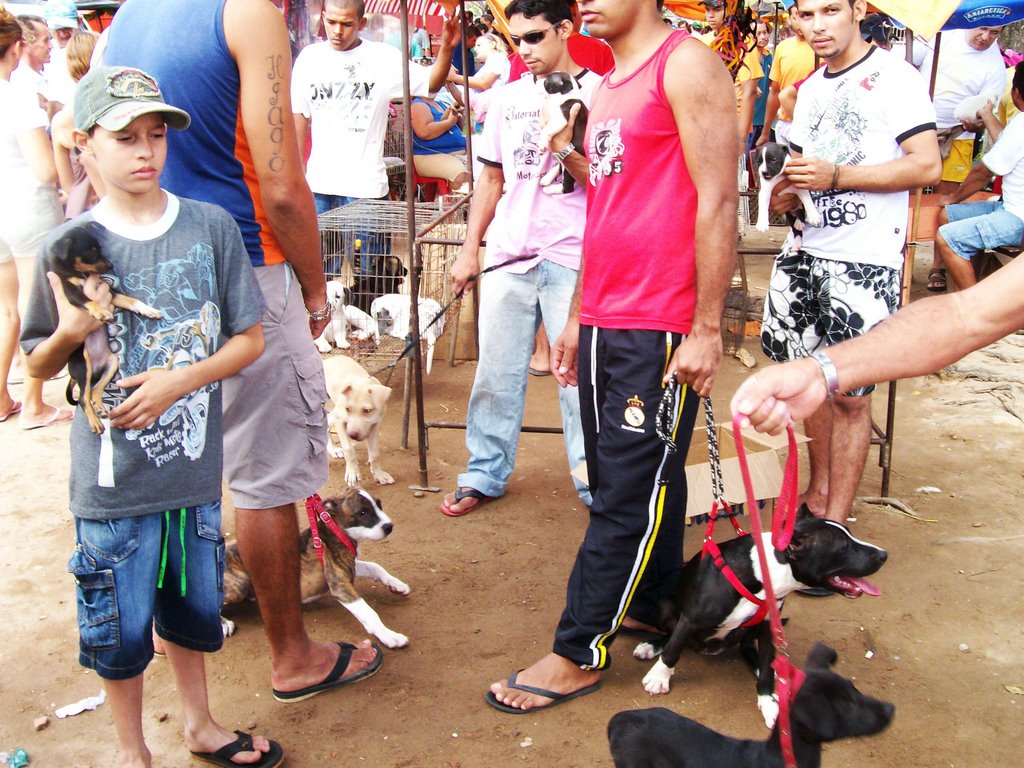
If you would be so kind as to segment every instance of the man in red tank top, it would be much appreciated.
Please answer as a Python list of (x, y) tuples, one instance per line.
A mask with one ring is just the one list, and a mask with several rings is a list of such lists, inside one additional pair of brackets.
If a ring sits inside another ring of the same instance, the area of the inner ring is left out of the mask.
[[(722, 357), (720, 322), (735, 263), (737, 191), (734, 163), (713, 160), (734, 157), (738, 140), (732, 80), (718, 56), (686, 33), (673, 32), (662, 21), (657, 0), (583, 0), (579, 5), (585, 25), (612, 47), (616, 65), (597, 89), (588, 120), (587, 150), (590, 182), (581, 279), (566, 328), (552, 349), (551, 367), (561, 385), (578, 383), (590, 489), (593, 495), (588, 528), (568, 582), (566, 603), (550, 654), (490, 688), (486, 700), (500, 711), (516, 714), (551, 706), (596, 690), (610, 661), (609, 645), (620, 627), (639, 629), (659, 622), (659, 602), (675, 593), (681, 567), (686, 490), (684, 464), (699, 398), (709, 394)], [(661, 430), (655, 428), (659, 403), (667, 392), (675, 403)]]

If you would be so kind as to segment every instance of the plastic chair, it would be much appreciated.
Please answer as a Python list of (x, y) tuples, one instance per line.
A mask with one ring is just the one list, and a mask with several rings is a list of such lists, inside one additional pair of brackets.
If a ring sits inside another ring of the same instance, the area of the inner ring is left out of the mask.
[(438, 195), (448, 195), (451, 194), (449, 180), (439, 177), (430, 177), (420, 176), (416, 171), (413, 165), (413, 184), (418, 198), (424, 202), (430, 202), (435, 201)]

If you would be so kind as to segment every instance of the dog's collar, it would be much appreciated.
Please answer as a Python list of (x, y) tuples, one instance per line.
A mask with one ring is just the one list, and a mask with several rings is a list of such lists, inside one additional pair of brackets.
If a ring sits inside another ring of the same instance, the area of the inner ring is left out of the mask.
[(325, 509), (319, 494), (314, 494), (307, 498), (305, 503), (307, 514), (310, 524), (313, 545), (321, 565), (324, 566), (323, 545), (317, 523), (318, 517), (327, 527), (354, 556), (358, 556), (358, 550), (354, 541), (337, 524)]

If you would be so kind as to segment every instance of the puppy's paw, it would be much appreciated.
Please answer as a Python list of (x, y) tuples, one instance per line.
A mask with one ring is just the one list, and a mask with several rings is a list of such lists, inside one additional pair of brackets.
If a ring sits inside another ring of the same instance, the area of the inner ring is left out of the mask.
[(361, 478), (358, 468), (351, 464), (346, 464), (346, 469), (345, 476), (346, 484), (350, 487), (358, 486)]
[(226, 638), (232, 636), (236, 630), (236, 626), (233, 621), (225, 617), (221, 616), (221, 625), (224, 637)]
[(340, 459), (344, 457), (344, 453), (341, 447), (337, 446), (332, 442), (329, 441), (328, 446), (328, 452), (331, 457), (336, 459)]
[(635, 648), (633, 652), (634, 657), (641, 660), (650, 660), (660, 657), (661, 649), (649, 642), (640, 642)]
[(394, 484), (395, 480), (390, 474), (382, 469), (371, 467), (371, 471), (376, 482), (381, 485)]
[(805, 212), (805, 221), (807, 226), (814, 227), (821, 227), (823, 223), (823, 217), (817, 209), (812, 209)]
[(770, 695), (759, 695), (757, 704), (767, 728), (773, 729), (779, 714), (778, 694)]
[(766, 233), (770, 230), (770, 226), (769, 221), (766, 215), (763, 220), (759, 216), (759, 218), (755, 226), (755, 230), (762, 233)]
[(667, 694), (670, 689), (670, 681), (675, 669), (668, 667), (659, 659), (643, 679), (643, 685), (645, 690), (652, 695), (658, 695)]
[(342, 338), (338, 343), (338, 349), (348, 349), (352, 346), (346, 339)]
[(325, 354), (330, 352), (332, 348), (331, 344), (322, 337), (315, 339), (315, 345), (317, 349), (320, 353)]
[(161, 311), (142, 302), (139, 302), (133, 306), (133, 311), (145, 317), (152, 319), (163, 319), (163, 314)]
[(409, 638), (403, 634), (391, 630), (386, 628), (382, 628), (374, 633), (379, 640), (390, 649), (407, 647), (409, 643)]
[(390, 575), (388, 578), (384, 580), (385, 585), (394, 593), (403, 595), (407, 595), (410, 593), (411, 589), (409, 585)]

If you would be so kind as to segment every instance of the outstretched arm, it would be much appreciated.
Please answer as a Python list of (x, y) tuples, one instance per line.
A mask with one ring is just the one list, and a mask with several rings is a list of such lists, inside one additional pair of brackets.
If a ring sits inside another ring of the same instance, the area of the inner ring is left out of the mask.
[[(837, 368), (840, 392), (869, 384), (931, 373), (1024, 326), (1024, 318), (1019, 299), (1024, 289), (1024, 261), (1015, 260), (994, 275), (961, 292), (915, 301), (878, 325), (863, 336), (829, 348), (827, 353)], [(742, 415), (759, 431), (777, 433), (789, 423), (802, 420), (812, 413), (826, 398), (824, 379), (818, 364), (809, 357), (769, 367), (746, 379), (732, 399), (733, 415)], [(944, 334), (941, 329), (958, 328), (957, 334)]]

